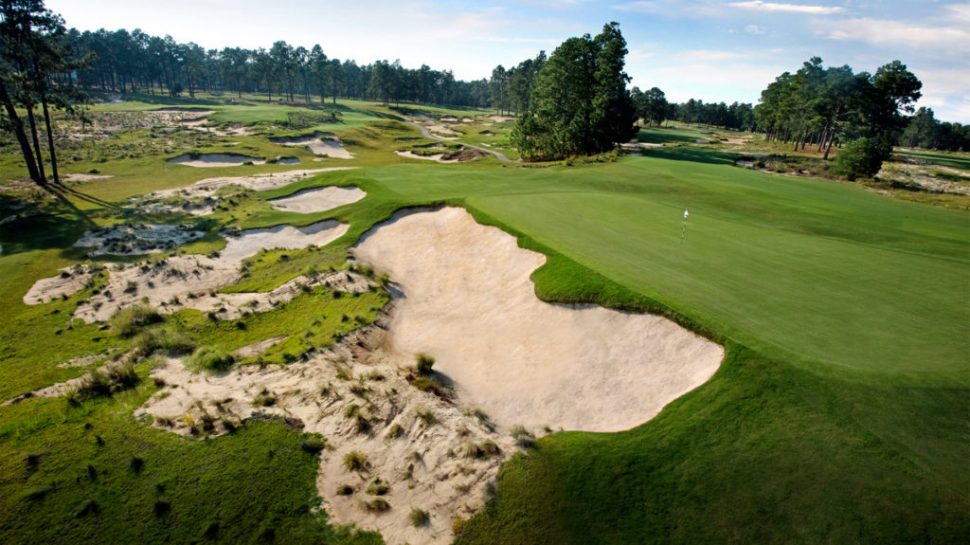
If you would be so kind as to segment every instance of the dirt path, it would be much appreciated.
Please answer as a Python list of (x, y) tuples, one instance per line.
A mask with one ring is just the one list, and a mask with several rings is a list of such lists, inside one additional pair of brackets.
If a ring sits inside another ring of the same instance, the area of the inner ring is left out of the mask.
[(500, 162), (507, 163), (512, 163), (514, 162), (501, 152), (488, 148), (470, 144), (453, 139), (440, 137), (433, 134), (420, 124), (410, 120), (406, 120), (406, 123), (418, 128), (423, 137), (438, 141), (447, 141), (457, 143), (469, 148), (478, 150), (495, 156)]

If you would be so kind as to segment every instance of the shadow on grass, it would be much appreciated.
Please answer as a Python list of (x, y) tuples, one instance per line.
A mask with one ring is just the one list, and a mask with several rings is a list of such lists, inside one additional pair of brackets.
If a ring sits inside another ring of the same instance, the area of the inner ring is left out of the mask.
[(86, 230), (94, 226), (91, 219), (59, 192), (50, 191), (56, 200), (38, 204), (0, 195), (0, 210), (10, 210), (14, 212), (0, 226), (0, 243), (3, 247), (4, 255), (42, 249), (70, 247)]
[(656, 158), (671, 160), (696, 162), (708, 164), (729, 165), (734, 165), (739, 156), (736, 154), (708, 148), (683, 146), (681, 147), (659, 148), (646, 150), (642, 153), (646, 156)]
[(644, 128), (639, 131), (637, 135), (637, 141), (640, 142), (660, 144), (677, 143), (695, 143), (700, 136), (690, 136), (675, 132), (668, 129), (658, 128)]

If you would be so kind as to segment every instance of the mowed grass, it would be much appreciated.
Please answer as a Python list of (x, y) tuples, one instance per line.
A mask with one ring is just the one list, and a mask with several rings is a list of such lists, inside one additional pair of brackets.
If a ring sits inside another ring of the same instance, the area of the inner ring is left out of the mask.
[[(673, 308), (707, 328), (776, 359), (904, 375), (920, 380), (968, 383), (966, 354), (970, 353), (970, 307), (965, 304), (970, 274), (970, 217), (966, 213), (893, 200), (847, 184), (769, 175), (717, 164), (635, 157), (613, 164), (564, 170), (494, 171), (471, 169), (449, 172), (399, 167), (368, 171), (394, 193), (433, 200), (468, 195), (466, 203), (512, 229), (639, 294)], [(684, 236), (683, 209), (691, 211)]]

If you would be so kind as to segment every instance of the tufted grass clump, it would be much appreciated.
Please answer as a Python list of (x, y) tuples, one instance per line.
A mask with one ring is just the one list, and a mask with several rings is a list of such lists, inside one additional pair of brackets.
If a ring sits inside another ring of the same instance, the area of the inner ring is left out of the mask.
[(134, 387), (140, 382), (140, 378), (131, 363), (118, 363), (108, 365), (103, 368), (92, 371), (87, 377), (83, 379), (77, 387), (68, 393), (68, 401), (73, 404), (90, 398), (111, 396), (115, 393)]
[(194, 341), (173, 325), (167, 324), (146, 329), (137, 335), (132, 343), (132, 355), (136, 358), (145, 358), (155, 353), (161, 352), (171, 356), (191, 353), (195, 347)]
[(199, 372), (219, 373), (227, 371), (232, 368), (235, 363), (235, 357), (222, 351), (211, 347), (204, 346), (198, 348), (187, 361), (189, 367)]
[(370, 464), (365, 454), (359, 451), (354, 450), (354, 451), (349, 452), (344, 456), (343, 460), (345, 468), (349, 471), (355, 471), (359, 472), (366, 471), (369, 469)]
[(417, 508), (412, 508), (409, 514), (409, 521), (413, 527), (418, 528), (427, 526), (430, 522), (430, 517), (427, 511)]
[(385, 499), (378, 497), (370, 500), (361, 502), (361, 506), (364, 510), (375, 513), (382, 513), (390, 510), (391, 508), (390, 504)]
[(124, 308), (115, 313), (111, 320), (111, 329), (114, 334), (126, 338), (132, 337), (146, 326), (159, 323), (163, 321), (162, 315), (146, 304), (142, 303)]
[(418, 374), (424, 376), (430, 376), (433, 372), (433, 367), (435, 363), (435, 358), (427, 354), (421, 354), (416, 355), (416, 369)]

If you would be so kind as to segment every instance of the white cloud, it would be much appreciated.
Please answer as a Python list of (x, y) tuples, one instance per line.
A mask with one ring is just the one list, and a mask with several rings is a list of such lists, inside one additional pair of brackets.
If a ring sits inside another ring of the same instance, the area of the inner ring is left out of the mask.
[(744, 30), (749, 34), (756, 35), (762, 35), (766, 33), (766, 28), (753, 24), (748, 24), (750, 25), (745, 26)]
[(819, 15), (824, 15), (841, 13), (846, 12), (844, 8), (836, 6), (825, 6), (796, 4), (767, 2), (760, 0), (748, 0), (750, 1), (734, 2), (727, 5), (736, 8), (770, 12), (797, 13)]
[(949, 18), (968, 23), (970, 23), (970, 2), (965, 4), (958, 4), (946, 6), (945, 9), (949, 12), (947, 16)]
[(839, 21), (827, 22), (819, 27), (818, 34), (834, 40), (860, 40), (876, 46), (899, 46), (940, 48), (953, 51), (970, 50), (970, 32), (965, 28), (946, 26), (932, 26), (906, 23), (897, 21), (866, 18), (852, 18)]

